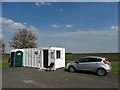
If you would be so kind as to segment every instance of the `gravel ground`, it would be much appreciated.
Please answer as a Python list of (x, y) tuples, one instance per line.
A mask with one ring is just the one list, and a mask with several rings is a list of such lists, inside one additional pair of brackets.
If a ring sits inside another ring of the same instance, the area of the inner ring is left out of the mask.
[(20, 67), (16, 68), (3, 68), (2, 71), (2, 87), (5, 88), (118, 88), (118, 73), (112, 73), (112, 72), (107, 75), (108, 76), (101, 77), (91, 73), (83, 73), (79, 72), (73, 73), (68, 72), (63, 69), (59, 69), (53, 72), (46, 71), (44, 70), (38, 71), (38, 69), (33, 68), (29, 68)]

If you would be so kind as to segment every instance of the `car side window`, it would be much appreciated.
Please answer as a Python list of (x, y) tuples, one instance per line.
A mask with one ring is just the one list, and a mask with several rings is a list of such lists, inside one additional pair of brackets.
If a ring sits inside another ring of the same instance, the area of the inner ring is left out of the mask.
[(103, 59), (95, 58), (89, 58), (88, 57), (87, 62), (99, 62)]
[(93, 62), (95, 61), (91, 58), (87, 58), (87, 62)]
[(85, 58), (83, 58), (79, 60), (80, 64), (82, 62), (86, 62), (88, 60)]

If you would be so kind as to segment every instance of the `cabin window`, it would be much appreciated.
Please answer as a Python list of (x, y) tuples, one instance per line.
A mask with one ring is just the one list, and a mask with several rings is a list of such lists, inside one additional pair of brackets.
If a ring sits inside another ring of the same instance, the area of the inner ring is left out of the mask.
[(59, 50), (57, 50), (56, 53), (56, 57), (57, 59), (61, 58), (61, 54)]

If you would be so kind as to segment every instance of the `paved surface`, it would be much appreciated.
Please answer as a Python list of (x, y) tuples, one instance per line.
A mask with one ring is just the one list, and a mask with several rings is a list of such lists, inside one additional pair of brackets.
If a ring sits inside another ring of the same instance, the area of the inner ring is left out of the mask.
[(98, 76), (93, 74), (80, 73), (72, 73), (62, 70), (64, 69), (59, 69), (53, 72), (43, 71), (45, 70), (38, 71), (38, 69), (32, 68), (27, 68), (21, 67), (19, 68), (3, 68), (3, 81), (2, 79), (3, 84), (3, 88), (117, 88), (118, 86), (118, 74), (116, 73), (109, 73), (107, 76), (103, 77)]

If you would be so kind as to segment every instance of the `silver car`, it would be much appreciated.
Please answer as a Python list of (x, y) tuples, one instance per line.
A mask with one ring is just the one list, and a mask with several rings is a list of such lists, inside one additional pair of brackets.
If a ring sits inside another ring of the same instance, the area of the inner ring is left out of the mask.
[(111, 65), (109, 60), (105, 58), (101, 57), (91, 56), (86, 56), (88, 57), (84, 57), (78, 60), (67, 63), (67, 64), (66, 68), (71, 72), (75, 72), (77, 70), (90, 71), (95, 72), (100, 76), (108, 75), (106, 74), (111, 71)]

